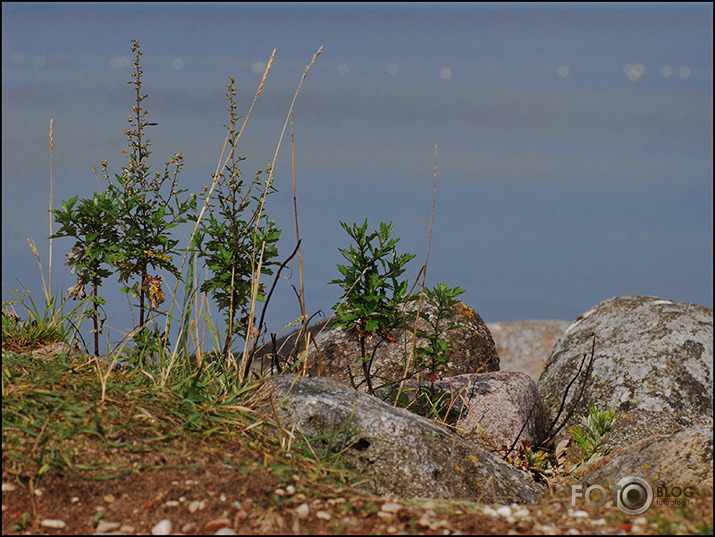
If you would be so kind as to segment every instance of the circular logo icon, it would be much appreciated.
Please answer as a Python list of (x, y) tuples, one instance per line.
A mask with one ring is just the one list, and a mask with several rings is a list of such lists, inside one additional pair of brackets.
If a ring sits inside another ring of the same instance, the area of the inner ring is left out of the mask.
[(635, 516), (643, 514), (649, 509), (653, 502), (654, 496), (653, 490), (649, 482), (642, 478), (634, 476), (628, 476), (621, 479), (614, 488), (614, 497), (618, 508), (626, 515)]

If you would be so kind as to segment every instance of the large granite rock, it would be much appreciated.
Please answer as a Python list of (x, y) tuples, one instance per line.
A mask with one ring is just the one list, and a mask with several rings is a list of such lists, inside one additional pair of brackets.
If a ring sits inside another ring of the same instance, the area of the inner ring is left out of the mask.
[[(494, 371), (499, 371), (499, 360), (494, 341), (486, 325), (478, 314), (468, 306), (461, 302), (454, 307), (452, 321), (459, 326), (447, 332), (444, 339), (454, 347), (448, 354), (448, 363), (441, 373), (446, 376)], [(365, 377), (359, 361), (361, 355), (358, 335), (334, 325), (327, 332), (317, 333), (313, 344), (303, 353), (308, 363), (308, 373), (313, 376), (329, 376), (364, 390), (366, 386)], [(391, 385), (406, 377), (410, 379), (417, 371), (409, 359), (413, 341), (413, 330), (393, 329), (387, 337), (375, 335), (367, 342), (366, 351), (373, 354), (373, 362), (371, 367), (372, 383), (375, 388), (385, 384)], [(428, 304), (423, 304), (422, 311), (432, 315), (433, 309)], [(420, 329), (428, 330), (427, 322), (420, 320)], [(426, 342), (418, 337), (417, 346), (424, 346)], [(417, 304), (412, 301), (407, 307), (413, 311)]]
[(262, 389), (264, 401), (261, 407), (266, 415), (278, 422), (284, 431), (293, 431), (298, 439), (304, 438), (319, 443), (314, 449), (332, 449), (340, 452), (341, 461), (353, 474), (364, 479), (363, 485), (374, 493), (406, 498), (423, 497), (449, 499), (474, 500), (489, 503), (526, 503), (536, 500), (543, 492), (542, 487), (535, 483), (530, 475), (506, 463), (479, 445), (472, 443), (433, 421), (387, 404), (378, 398), (360, 392), (333, 379), (321, 377), (312, 378), (286, 374), (268, 379)]
[(596, 338), (593, 363), (580, 400), (576, 401), (584, 380), (585, 364), (580, 378), (568, 390), (565, 407), (569, 409), (575, 405), (575, 411), (567, 426), (575, 426), (592, 405), (605, 410), (616, 409), (617, 414), (632, 410), (675, 413), (680, 415), (711, 416), (713, 411), (713, 310), (699, 305), (638, 295), (614, 297), (602, 302), (576, 319), (556, 345), (538, 382), (538, 387), (549, 420), (554, 421), (563, 396), (585, 357), (590, 358), (594, 334)]
[[(627, 295), (603, 301), (576, 319), (556, 345), (538, 382), (538, 388), (549, 420), (560, 424), (573, 407), (574, 412), (556, 437), (557, 442), (568, 439), (570, 427), (576, 427), (591, 406), (603, 410), (615, 409), (616, 422), (605, 438), (603, 449), (611, 454), (580, 469), (576, 476), (585, 483), (608, 481), (614, 485), (625, 475), (631, 474), (652, 479), (673, 479), (667, 485), (689, 486), (683, 480), (712, 485), (713, 341), (713, 310), (699, 305), (647, 296)], [(591, 371), (586, 375), (594, 334), (596, 338)], [(569, 387), (585, 357), (586, 362), (578, 379)], [(564, 411), (557, 416), (565, 395)], [(678, 475), (678, 463), (683, 466), (683, 473)]]

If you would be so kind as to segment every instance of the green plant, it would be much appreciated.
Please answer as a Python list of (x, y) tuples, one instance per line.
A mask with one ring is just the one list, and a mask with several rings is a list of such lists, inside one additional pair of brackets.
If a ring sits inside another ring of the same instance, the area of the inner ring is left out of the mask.
[(344, 290), (340, 301), (334, 308), (338, 318), (338, 324), (357, 333), (360, 346), (362, 368), (369, 393), (374, 393), (371, 376), (372, 353), (367, 353), (365, 343), (376, 333), (382, 336), (387, 336), (389, 330), (403, 323), (403, 316), (399, 308), (406, 300), (408, 281), (398, 279), (405, 271), (404, 265), (416, 256), (410, 253), (398, 255), (395, 247), (400, 238), (390, 238), (394, 225), (381, 222), (378, 230), (366, 234), (368, 224), (366, 219), (362, 226), (339, 223), (356, 243), (347, 249), (338, 249), (349, 264), (337, 266), (343, 278), (330, 281), (329, 284), (338, 284)]
[(542, 481), (546, 478), (555, 476), (555, 465), (554, 454), (550, 454), (545, 451), (532, 446), (528, 440), (522, 440), (516, 450), (511, 450), (506, 446), (502, 446), (500, 451), (506, 454), (505, 461), (524, 471), (530, 472), (537, 481)]
[(602, 450), (603, 446), (605, 442), (604, 437), (610, 430), (616, 420), (615, 415), (615, 409), (608, 411), (604, 411), (591, 407), (589, 410), (589, 415), (581, 418), (581, 425), (570, 429), (571, 436), (576, 445), (582, 450), (587, 460)]
[(56, 308), (53, 296), (45, 304), (45, 308), (41, 312), (27, 290), (23, 288), (26, 299), (10, 289), (27, 314), (27, 318), (23, 319), (14, 310), (15, 301), (3, 302), (2, 309), (2, 339), (3, 347), (7, 347), (11, 350), (21, 350), (27, 347), (35, 347), (58, 342), (67, 342), (73, 339), (76, 325), (71, 319), (86, 302), (81, 302), (67, 315), (64, 311), (65, 301)]
[[(247, 186), (240, 176), (239, 162), (246, 159), (237, 156), (233, 147), (229, 160), (221, 173), (214, 177), (218, 206), (216, 210), (209, 204), (208, 217), (202, 220), (195, 236), (194, 244), (198, 251), (198, 255), (213, 275), (200, 286), (200, 291), (211, 294), (224, 314), (226, 322), (226, 332), (223, 344), (223, 355), (228, 354), (234, 334), (246, 338), (256, 260), (255, 251), (262, 251), (260, 273), (270, 275), (274, 272), (270, 268), (278, 254), (277, 245), (281, 231), (275, 227), (274, 221), (261, 214), (261, 201), (264, 196), (275, 191), (270, 182), (266, 182), (264, 191), (260, 196), (251, 195), (253, 189), (259, 182), (262, 170), (258, 171), (253, 181)], [(234, 79), (230, 77), (227, 91), (230, 121), (227, 127), (232, 147), (235, 139), (237, 122)], [(259, 301), (265, 294), (261, 285), (258, 296)], [(266, 173), (272, 174), (270, 167)]]
[(108, 191), (113, 196), (112, 217), (116, 226), (118, 251), (113, 264), (118, 270), (120, 282), (128, 282), (138, 276), (134, 284), (123, 287), (122, 291), (139, 296), (139, 333), (143, 330), (147, 321), (148, 311), (155, 310), (164, 300), (161, 277), (149, 275), (149, 268), (166, 270), (179, 279), (181, 275), (172, 260), (178, 240), (172, 239), (169, 230), (186, 221), (188, 213), (196, 208), (196, 195), (180, 198), (187, 190), (178, 190), (178, 176), (183, 165), (183, 157), (179, 152), (168, 160), (162, 172), (157, 172), (151, 179), (148, 159), (150, 142), (145, 133), (147, 127), (157, 125), (148, 121), (147, 112), (142, 103), (148, 96), (141, 93), (142, 87), (141, 53), (138, 39), (133, 39), (132, 51), (134, 55), (132, 79), (129, 83), (134, 86), (135, 104), (129, 119), (130, 126), (125, 132), (128, 142), (128, 150), (124, 151), (129, 161), (120, 174), (115, 174), (116, 185), (109, 179), (106, 160), (102, 161), (105, 179), (109, 180)]
[[(454, 307), (459, 303), (458, 296), (466, 291), (458, 286), (451, 288), (447, 287), (445, 283), (439, 283), (433, 289), (425, 288), (424, 293), (427, 302), (433, 309), (432, 314), (424, 311), (419, 311), (419, 317), (428, 324), (429, 330), (418, 329), (416, 335), (425, 340), (427, 344), (421, 347), (417, 347), (415, 351), (415, 362), (418, 371), (425, 370), (430, 371), (430, 388), (434, 391), (434, 384), (439, 372), (443, 370), (448, 361), (448, 354), (453, 346), (444, 339), (445, 334), (459, 325), (451, 320), (454, 315)], [(418, 300), (420, 296), (412, 296), (409, 300)], [(415, 313), (410, 320), (414, 321)]]
[(115, 221), (115, 199), (114, 192), (109, 191), (102, 193), (95, 193), (92, 198), (81, 199), (77, 196), (61, 203), (61, 208), (53, 211), (60, 228), (51, 238), (70, 237), (75, 238), (75, 243), (67, 257), (66, 264), (71, 267), (71, 272), (77, 275), (77, 284), (68, 290), (69, 296), (80, 299), (86, 296), (85, 285), (92, 284), (89, 300), (92, 304), (92, 311), (87, 313), (93, 318), (94, 356), (99, 355), (99, 335), (104, 319), (100, 324), (99, 309), (106, 303), (99, 293), (102, 280), (112, 274), (111, 266), (115, 263), (120, 253), (119, 238)]

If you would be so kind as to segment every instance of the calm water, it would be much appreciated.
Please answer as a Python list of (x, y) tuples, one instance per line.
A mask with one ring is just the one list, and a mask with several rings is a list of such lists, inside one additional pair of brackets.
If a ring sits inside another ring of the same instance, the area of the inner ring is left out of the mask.
[[(197, 193), (215, 169), (225, 134), (225, 88), (229, 75), (237, 79), (239, 112), (245, 115), (272, 49), (278, 49), (268, 83), (255, 108), (239, 147), (246, 179), (272, 159), (294, 93), (307, 64), (321, 45), (325, 46), (302, 87), (294, 111), (298, 209), (308, 310), (329, 312), (341, 293), (326, 282), (338, 276), (339, 248), (350, 244), (338, 223), (393, 221), (401, 250), (417, 254), (408, 273), (413, 280), (426, 254), (434, 173), (434, 148), (437, 143), (437, 197), (427, 280), (465, 287), (464, 299), (488, 322), (546, 318), (573, 319), (596, 303), (620, 294), (647, 294), (713, 306), (713, 12), (711, 4), (616, 6), (430, 5), (256, 5), (2, 4), (2, 283), (19, 290), (18, 280), (41, 302), (41, 280), (26, 238), (34, 237), (47, 268), (49, 170), (48, 135), (50, 118), (54, 118), (54, 206), (74, 195), (89, 196), (98, 186), (91, 164), (107, 158), (113, 173), (123, 164), (124, 132), (133, 101), (129, 81), (131, 38), (141, 39), (149, 119), (160, 124), (150, 131), (154, 171), (178, 150), (186, 157), (181, 184)], [(276, 169), (278, 194), (269, 199), (268, 211), (284, 231), (280, 252), (285, 258), (295, 246), (290, 137), (283, 140)], [(278, 331), (300, 314), (291, 285), (298, 285), (296, 265), (291, 279), (279, 283), (268, 318), (270, 331)], [(104, 294), (113, 335), (131, 326), (126, 299), (111, 279)], [(65, 290), (75, 283), (62, 261), (72, 241), (55, 240), (53, 287)], [(13, 297), (3, 286), (3, 301)]]

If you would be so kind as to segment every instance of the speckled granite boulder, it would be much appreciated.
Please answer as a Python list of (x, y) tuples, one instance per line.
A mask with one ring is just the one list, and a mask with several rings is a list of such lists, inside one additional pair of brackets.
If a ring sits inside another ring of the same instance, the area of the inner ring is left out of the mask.
[[(591, 354), (593, 336), (596, 336), (593, 364), (581, 398), (567, 427), (577, 425), (581, 416), (586, 415), (589, 407), (595, 406), (601, 409), (616, 409), (617, 413), (635, 410), (711, 417), (713, 410), (713, 310), (699, 305), (639, 295), (626, 295), (603, 301), (576, 319), (556, 345), (538, 382), (538, 386), (548, 418), (554, 420), (567, 386), (575, 376), (584, 357)], [(572, 385), (566, 400), (566, 408), (571, 408), (581, 388), (582, 378)]]
[(355, 475), (363, 478), (363, 486), (374, 493), (402, 498), (429, 498), (473, 500), (489, 503), (527, 503), (535, 500), (545, 492), (529, 474), (510, 465), (481, 446), (461, 437), (444, 426), (401, 408), (396, 408), (376, 397), (362, 393), (331, 378), (321, 377), (309, 378), (286, 374), (268, 379), (261, 392), (264, 402), (261, 407), (269, 419), (277, 419), (285, 431), (294, 431), (297, 439), (305, 439), (317, 442), (313, 449), (340, 451), (341, 463)]

